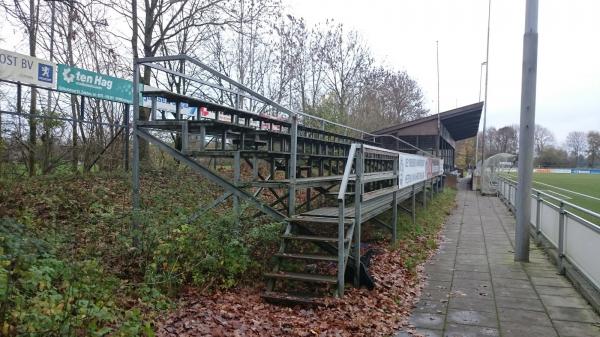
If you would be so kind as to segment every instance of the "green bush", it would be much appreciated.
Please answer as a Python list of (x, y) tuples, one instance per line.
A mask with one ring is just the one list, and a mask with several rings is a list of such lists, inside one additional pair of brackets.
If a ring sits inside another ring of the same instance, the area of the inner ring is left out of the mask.
[(119, 282), (113, 277), (107, 275), (95, 259), (69, 263), (56, 258), (45, 242), (32, 238), (23, 225), (18, 224), (12, 220), (2, 219), (0, 223), (0, 318), (2, 322), (2, 335), (37, 336), (75, 336), (79, 335), (94, 336), (114, 335), (129, 336), (144, 334), (151, 335), (151, 328), (141, 320), (140, 315), (120, 309), (114, 301)]
[(244, 232), (231, 214), (226, 214), (215, 217), (207, 217), (202, 219), (199, 224), (191, 224), (180, 225), (161, 240), (155, 249), (152, 261), (149, 266), (146, 277), (147, 282), (158, 286), (164, 291), (172, 295), (178, 292), (182, 285), (191, 285), (205, 288), (229, 288), (238, 284), (246, 273), (252, 270), (260, 268), (259, 263), (253, 256), (253, 250), (265, 250), (267, 246), (272, 245), (278, 241), (281, 228), (280, 223), (256, 224)]

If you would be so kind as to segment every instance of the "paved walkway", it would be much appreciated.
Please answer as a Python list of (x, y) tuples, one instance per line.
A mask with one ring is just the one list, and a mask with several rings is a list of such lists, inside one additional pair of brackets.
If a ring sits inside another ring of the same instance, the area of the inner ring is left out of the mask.
[[(411, 317), (411, 323), (416, 327), (419, 334), (426, 336), (466, 336), (567, 337), (600, 337), (600, 318), (564, 277), (557, 274), (556, 269), (542, 252), (532, 245), (530, 263), (517, 263), (513, 261), (513, 252), (515, 220), (498, 198), (477, 196), (474, 192), (463, 190), (458, 192), (458, 206), (449, 218), (443, 231), (446, 240), (441, 246), (438, 254), (425, 267), (428, 283), (423, 290), (422, 296)], [(405, 332), (399, 332), (396, 337), (412, 336)]]

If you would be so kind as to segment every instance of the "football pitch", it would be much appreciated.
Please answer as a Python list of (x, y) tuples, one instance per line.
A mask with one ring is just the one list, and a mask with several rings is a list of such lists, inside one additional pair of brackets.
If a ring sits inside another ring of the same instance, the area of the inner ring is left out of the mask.
[[(598, 213), (600, 213), (600, 174), (573, 174), (551, 173), (533, 173), (533, 188), (568, 202)], [(516, 180), (516, 174), (512, 173), (509, 178)], [(600, 223), (600, 219), (594, 219), (593, 222)]]

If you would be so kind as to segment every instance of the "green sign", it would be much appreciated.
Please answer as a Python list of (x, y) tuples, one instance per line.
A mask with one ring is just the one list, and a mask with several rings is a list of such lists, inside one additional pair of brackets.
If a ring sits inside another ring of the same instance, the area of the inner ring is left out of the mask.
[(132, 104), (132, 82), (127, 80), (105, 75), (79, 68), (69, 66), (62, 64), (58, 64), (57, 89), (59, 91), (113, 101)]

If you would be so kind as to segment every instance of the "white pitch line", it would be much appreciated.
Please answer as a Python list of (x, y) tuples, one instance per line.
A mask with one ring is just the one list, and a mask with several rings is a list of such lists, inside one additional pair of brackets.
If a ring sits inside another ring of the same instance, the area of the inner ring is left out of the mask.
[(572, 199), (572, 198), (563, 194), (547, 189), (544, 189), (546, 190), (542, 190), (545, 191), (547, 193), (548, 193), (560, 196), (566, 199)]
[(596, 200), (600, 201), (600, 198), (599, 198), (581, 193), (558, 187), (548, 184), (544, 183), (534, 180), (535, 183), (551, 187), (555, 189), (557, 189), (568, 192), (569, 193), (585, 197)]

